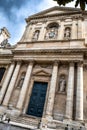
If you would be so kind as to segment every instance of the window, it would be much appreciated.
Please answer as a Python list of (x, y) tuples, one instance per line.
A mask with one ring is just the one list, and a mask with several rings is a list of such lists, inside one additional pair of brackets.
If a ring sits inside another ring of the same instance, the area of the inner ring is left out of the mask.
[(0, 69), (0, 83), (2, 79), (5, 72), (6, 68), (2, 67)]

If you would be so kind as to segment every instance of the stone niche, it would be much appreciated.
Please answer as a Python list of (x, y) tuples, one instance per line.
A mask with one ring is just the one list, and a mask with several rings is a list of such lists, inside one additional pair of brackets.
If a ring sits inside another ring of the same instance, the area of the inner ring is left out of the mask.
[[(21, 67), (16, 81), (13, 92), (12, 91), (12, 95), (9, 102), (9, 109), (12, 109), (13, 107), (17, 107), (16, 106), (20, 93), (23, 83), (23, 81), (22, 83), (21, 80), (22, 76), (23, 78), (22, 74), (27, 74), (26, 73), (28, 64), (27, 66), (27, 64), (22, 64), (22, 66)], [(21, 84), (22, 85), (19, 85), (20, 83), (21, 82)], [(24, 75), (24, 76), (25, 76), (26, 75)]]
[(66, 63), (65, 65), (61, 64), (60, 63), (58, 75), (58, 80), (56, 89), (55, 98), (54, 104), (53, 115), (54, 119), (62, 121), (64, 118), (66, 107), (66, 98), (67, 84), (68, 70), (68, 66)]
[(84, 119), (87, 123), (87, 65), (84, 65), (84, 67), (83, 71), (84, 69), (83, 74), (83, 86), (84, 84), (83, 89), (83, 104), (84, 108), (83, 110), (84, 118)]

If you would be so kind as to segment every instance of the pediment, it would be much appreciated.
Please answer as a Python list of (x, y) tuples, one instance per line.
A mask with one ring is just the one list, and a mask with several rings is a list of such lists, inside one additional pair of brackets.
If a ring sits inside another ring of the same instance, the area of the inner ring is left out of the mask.
[(63, 7), (53, 6), (55, 7), (50, 8), (46, 10), (42, 11), (41, 12), (31, 16), (29, 17), (42, 16), (51, 15), (56, 14), (67, 13), (72, 12), (76, 12), (81, 10), (77, 8)]
[(42, 76), (51, 76), (51, 73), (45, 70), (36, 70), (38, 71), (34, 71), (33, 74), (33, 75)]

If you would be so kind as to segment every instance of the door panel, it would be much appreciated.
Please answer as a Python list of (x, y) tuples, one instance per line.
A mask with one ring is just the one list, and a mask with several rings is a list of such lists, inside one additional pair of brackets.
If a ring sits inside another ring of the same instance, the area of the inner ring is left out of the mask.
[(30, 115), (40, 117), (42, 117), (44, 106), (46, 95), (47, 87), (47, 83), (41, 82), (34, 82), (34, 87), (33, 85), (32, 93), (30, 99), (29, 106), (28, 107), (27, 114)]

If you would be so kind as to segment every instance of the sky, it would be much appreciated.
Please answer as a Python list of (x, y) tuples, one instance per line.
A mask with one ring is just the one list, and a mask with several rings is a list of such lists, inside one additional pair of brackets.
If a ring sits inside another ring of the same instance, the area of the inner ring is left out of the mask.
[[(58, 6), (59, 5), (55, 2), (57, 1), (49, 0), (0, 0), (0, 29), (4, 27), (6, 27), (11, 35), (11, 38), (9, 39), (9, 43), (13, 45), (17, 43), (21, 38), (25, 29), (26, 23), (25, 18), (29, 17), (29, 16), (39, 12), (46, 9), (50, 8), (54, 6)], [(74, 3), (73, 2), (67, 5), (69, 7), (74, 7)]]

